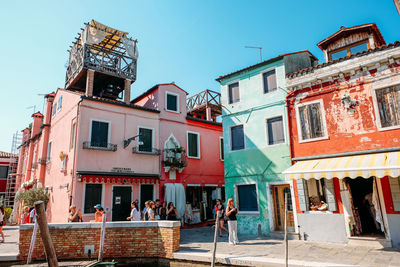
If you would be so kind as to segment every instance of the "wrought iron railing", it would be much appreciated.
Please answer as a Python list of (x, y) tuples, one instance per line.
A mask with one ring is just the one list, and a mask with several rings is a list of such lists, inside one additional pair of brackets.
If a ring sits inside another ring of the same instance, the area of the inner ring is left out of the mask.
[(123, 53), (95, 45), (86, 44), (77, 48), (73, 47), (70, 52), (70, 58), (67, 70), (66, 82), (66, 86), (68, 86), (78, 74), (83, 67), (86, 68), (96, 70), (94, 71), (116, 76), (134, 81), (136, 80), (137, 60)]
[(145, 151), (147, 150), (140, 150), (139, 147), (133, 147), (132, 149), (132, 153), (137, 154), (144, 154), (155, 155), (159, 155), (161, 154), (161, 150), (156, 148), (150, 148), (152, 149)]
[(210, 90), (205, 90), (193, 96), (192, 96), (187, 99), (187, 112), (191, 113), (190, 112), (203, 106), (212, 105), (220, 106), (221, 104), (221, 97), (220, 93)]
[(87, 149), (102, 150), (111, 151), (115, 152), (117, 149), (117, 145), (115, 144), (100, 142), (85, 141), (84, 143), (83, 141), (83, 149)]

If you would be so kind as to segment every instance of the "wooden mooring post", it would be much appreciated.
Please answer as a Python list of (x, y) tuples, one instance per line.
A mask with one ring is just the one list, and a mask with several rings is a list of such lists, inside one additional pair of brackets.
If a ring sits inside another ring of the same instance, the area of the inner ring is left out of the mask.
[(50, 234), (47, 221), (45, 209), (45, 205), (43, 201), (38, 201), (34, 203), (34, 204), (36, 212), (36, 218), (40, 231), (40, 233), (45, 250), (47, 258), (48, 266), (53, 267), (58, 267), (58, 264), (56, 255), (53, 243)]
[(213, 252), (212, 256), (211, 267), (213, 267), (215, 266), (216, 252), (217, 243), (218, 233), (218, 229), (219, 217), (220, 211), (218, 210), (216, 214), (215, 227), (214, 237)]
[(106, 223), (106, 215), (105, 213), (103, 214), (101, 230), (100, 243), (99, 249), (98, 262), (101, 262), (103, 259), (104, 241), (105, 237)]
[(285, 192), (284, 195), (284, 211), (285, 215), (284, 220), (284, 234), (285, 252), (285, 266), (288, 267), (288, 231), (287, 226), (288, 228), (287, 221), (288, 223), (287, 215), (288, 217), (287, 199), (288, 198), (287, 196), (288, 192)]

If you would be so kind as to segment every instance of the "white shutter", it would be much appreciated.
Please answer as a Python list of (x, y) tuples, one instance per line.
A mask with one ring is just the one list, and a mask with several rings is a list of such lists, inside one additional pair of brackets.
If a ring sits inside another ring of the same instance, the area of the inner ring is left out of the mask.
[(331, 179), (324, 179), (325, 183), (325, 193), (326, 199), (328, 206), (328, 210), (331, 211), (335, 211), (337, 210), (335, 194), (333, 180)]
[(300, 210), (303, 211), (307, 211), (308, 203), (308, 198), (305, 184), (303, 183), (306, 182), (302, 179), (298, 179), (296, 180), (297, 186), (298, 194)]
[(393, 204), (393, 207), (395, 211), (400, 211), (400, 182), (398, 177), (396, 178), (389, 177), (389, 181), (391, 192)]

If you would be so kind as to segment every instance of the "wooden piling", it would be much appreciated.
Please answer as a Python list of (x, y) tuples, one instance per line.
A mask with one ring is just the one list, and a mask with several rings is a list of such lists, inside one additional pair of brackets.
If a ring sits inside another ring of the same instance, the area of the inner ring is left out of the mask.
[(218, 210), (216, 214), (215, 227), (214, 237), (213, 252), (212, 256), (211, 267), (213, 267), (215, 266), (216, 250), (218, 234), (218, 229), (219, 217), (220, 211)]
[(36, 212), (36, 218), (40, 231), (40, 233), (45, 250), (47, 258), (48, 264), (48, 266), (53, 267), (58, 267), (58, 264), (56, 255), (53, 243), (50, 234), (47, 221), (45, 209), (45, 205), (43, 201), (38, 201), (34, 203), (34, 204)]

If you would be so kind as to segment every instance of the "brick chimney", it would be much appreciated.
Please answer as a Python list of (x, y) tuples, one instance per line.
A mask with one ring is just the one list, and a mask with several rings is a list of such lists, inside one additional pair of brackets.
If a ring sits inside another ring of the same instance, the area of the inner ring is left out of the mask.
[(31, 137), (35, 136), (40, 130), (42, 122), (44, 116), (39, 112), (37, 112), (32, 115), (33, 120), (31, 133)]

